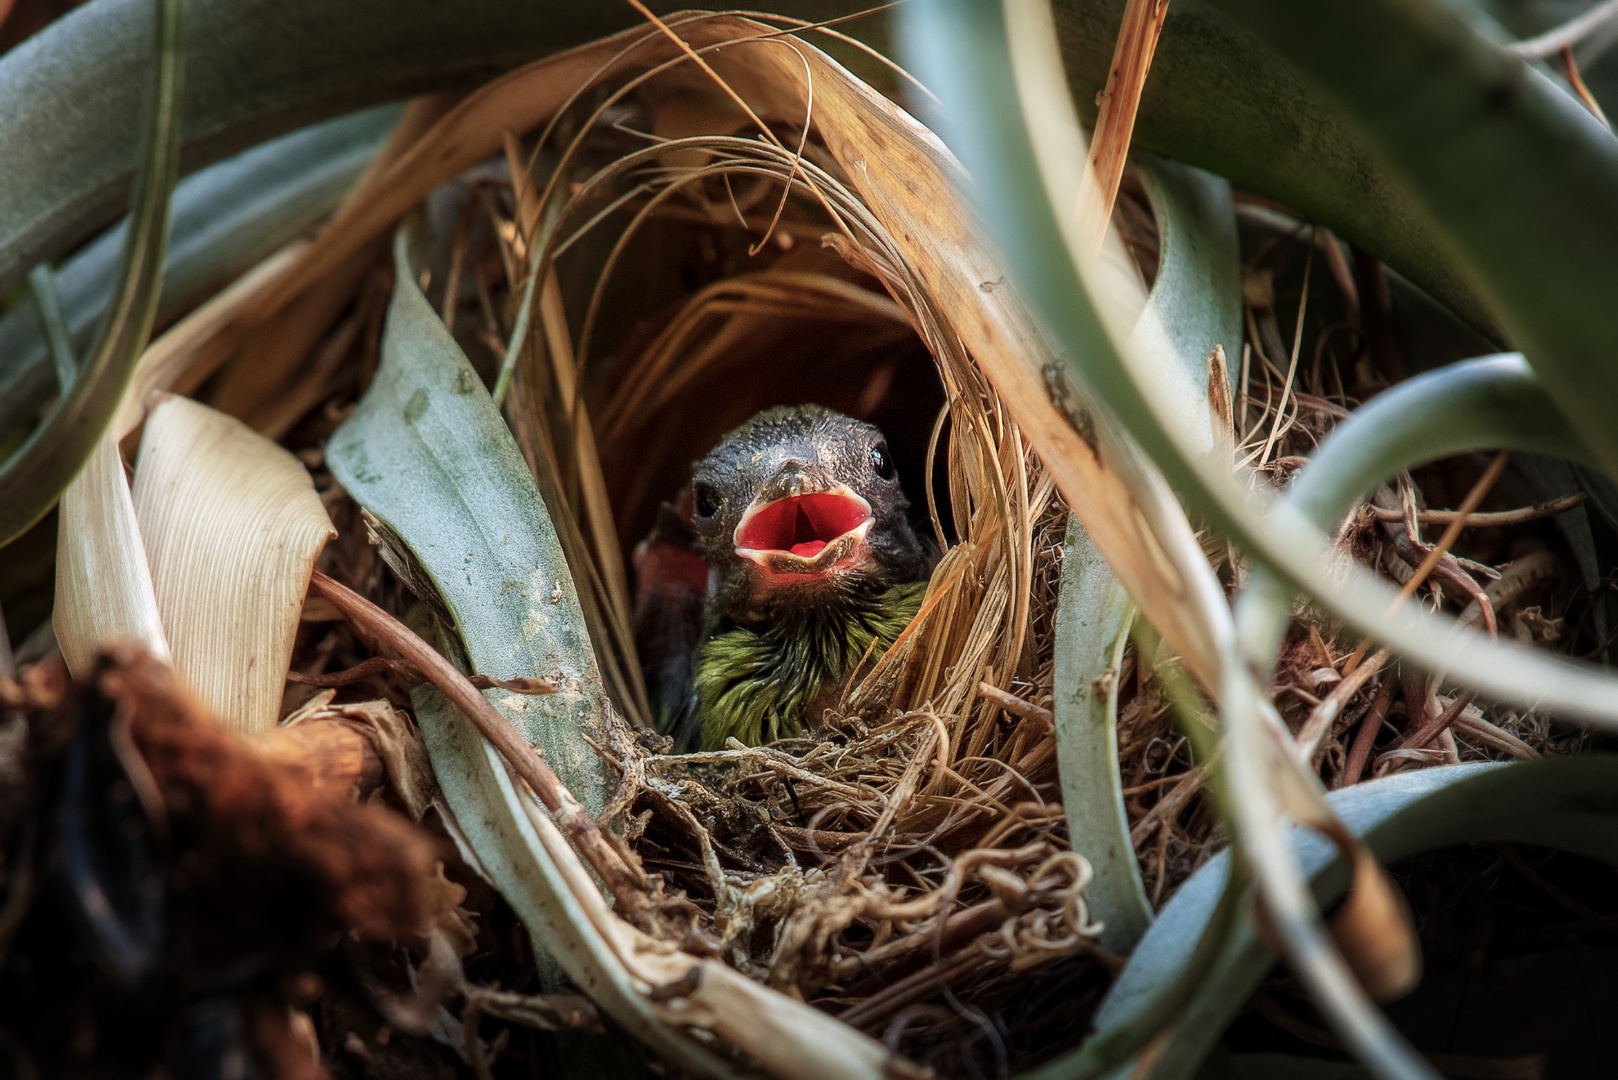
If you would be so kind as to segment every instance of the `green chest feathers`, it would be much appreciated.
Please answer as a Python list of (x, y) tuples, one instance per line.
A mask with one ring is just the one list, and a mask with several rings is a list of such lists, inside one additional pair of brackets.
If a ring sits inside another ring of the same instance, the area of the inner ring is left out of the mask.
[(696, 660), (695, 681), (701, 709), (702, 749), (720, 749), (733, 736), (748, 745), (760, 745), (801, 733), (814, 718), (806, 713), (823, 691), (837, 687), (868, 654), (873, 661), (889, 648), (921, 608), (927, 582), (898, 585), (836, 614), (772, 625), (761, 630), (736, 629), (714, 636), (701, 647)]

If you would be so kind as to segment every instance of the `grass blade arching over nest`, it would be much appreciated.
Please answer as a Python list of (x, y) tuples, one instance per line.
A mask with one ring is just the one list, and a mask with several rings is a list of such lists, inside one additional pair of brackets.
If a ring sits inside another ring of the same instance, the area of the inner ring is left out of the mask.
[(184, 28), (181, 0), (154, 0), (152, 73), (143, 139), (143, 160), (137, 174), (131, 222), (122, 250), (117, 286), (108, 317), (75, 380), (46, 420), (0, 468), (0, 545), (10, 542), (46, 513), (88, 458), (113, 414), (148, 336), (160, 293), (169, 221), (169, 200), (178, 168), (181, 89), (183, 82)]
[(273, 729), (279, 719), (282, 694), (304, 598), (316, 557), (335, 531), (303, 465), (287, 451), (233, 419), (186, 398), (168, 397), (156, 406), (147, 421), (136, 466), (133, 500), (151, 568), (151, 577), (176, 666), (204, 704), (236, 731), (253, 734)]

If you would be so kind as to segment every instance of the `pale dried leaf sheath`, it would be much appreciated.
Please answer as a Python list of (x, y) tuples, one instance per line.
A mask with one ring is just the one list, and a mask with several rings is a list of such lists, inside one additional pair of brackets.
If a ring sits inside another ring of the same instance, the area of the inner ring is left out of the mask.
[(110, 434), (102, 438), (87, 463), (62, 497), (58, 530), (56, 588), (53, 627), (70, 672), (81, 678), (88, 675), (98, 649), (116, 640), (136, 639), (155, 656), (168, 658), (169, 651), (134, 507), (116, 444)]
[(296, 629), (315, 558), (335, 532), (303, 466), (291, 454), (234, 419), (183, 397), (166, 397), (151, 410), (142, 438), (133, 494), (134, 510), (146, 543), (158, 608), (169, 635), (175, 664), (204, 703), (234, 729), (244, 733), (263, 732), (276, 724)]

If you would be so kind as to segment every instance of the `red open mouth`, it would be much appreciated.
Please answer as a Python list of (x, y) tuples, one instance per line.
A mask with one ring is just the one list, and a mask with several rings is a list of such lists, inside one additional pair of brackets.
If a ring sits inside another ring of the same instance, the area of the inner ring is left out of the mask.
[(825, 492), (790, 497), (767, 504), (752, 511), (742, 522), (736, 532), (735, 540), (738, 550), (787, 552), (811, 560), (832, 542), (870, 522), (872, 518), (869, 506), (864, 499), (847, 492)]

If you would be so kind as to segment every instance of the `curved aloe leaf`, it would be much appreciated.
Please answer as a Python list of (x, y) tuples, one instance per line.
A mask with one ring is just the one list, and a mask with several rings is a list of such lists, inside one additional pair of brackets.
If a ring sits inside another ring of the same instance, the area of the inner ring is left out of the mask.
[[(184, 119), (188, 171), (318, 120), (417, 94), (474, 85), (521, 63), (622, 30), (642, 20), (628, 4), (575, 0), (523, 5), (496, 0), (343, 0), (194, 0), (186, 5), (195, 49), (188, 69)], [(141, 55), (149, 24), (145, 0), (98, 0), (66, 15), (0, 59), (0, 147), (0, 192), (0, 293), (36, 263), (59, 255), (114, 220), (125, 200), (137, 145), (127, 106), (141, 82), (130, 58)], [(836, 0), (778, 0), (772, 10), (812, 20), (855, 13), (866, 5)], [(650, 6), (665, 13), (685, 5), (665, 1)]]
[[(176, 186), (172, 200), (172, 224), (156, 318), (160, 322), (197, 304), (327, 216), (373, 156), (401, 109), (386, 105), (295, 132), (189, 176)], [(24, 305), (0, 317), (0, 432), (33, 418), (55, 389), (45, 340), (32, 313)], [(112, 297), (119, 253), (129, 226), (126, 221), (91, 242), (54, 272), (67, 330), (75, 347), (83, 349)]]
[[(1055, 113), (1044, 86), (1016, 81), (1001, 12), (992, 6), (938, 1), (899, 9), (898, 26), (909, 39), (911, 65), (944, 97), (952, 142), (977, 181), (973, 200), (1001, 246), (1020, 292), (1031, 302), (1076, 378), (1117, 415), (1179, 491), (1249, 552), (1352, 625), (1433, 669), (1443, 668), (1491, 698), (1537, 705), (1566, 718), (1618, 725), (1618, 692), (1598, 670), (1506, 642), (1497, 645), (1457, 631), (1453, 620), (1433, 616), (1410, 604), (1389, 612), (1395, 593), (1384, 581), (1356, 566), (1336, 571), (1327, 560), (1329, 547), (1325, 533), (1284, 501), (1260, 502), (1237, 485), (1229, 470), (1198, 453), (1191, 435), (1173, 426), (1173, 409), (1158, 404), (1159, 382), (1125, 364), (1090, 296), (1065, 240), (1064, 219), (1050, 201), (1068, 181), (1046, 178), (1041, 168), (1072, 170), (1071, 163), (1043, 160), (1030, 135), (1019, 94), (1026, 93), (1042, 116)], [(1128, 328), (1113, 328), (1122, 342)]]
[(1423, 221), (1459, 254), (1468, 276), (1543, 380), (1548, 391), (1609, 474), (1618, 474), (1618, 431), (1610, 421), (1618, 402), (1618, 368), (1610, 362), (1617, 343), (1604, 308), (1618, 283), (1610, 253), (1618, 247), (1618, 138), (1547, 77), (1481, 35), (1453, 6), (1433, 0), (1351, 0), (1299, 5), (1282, 0), (1218, 0), (1219, 5), (1327, 88), (1414, 195)]
[[(1109, 949), (1126, 952), (1150, 923), (1151, 911), (1139, 873), (1122, 800), (1116, 747), (1117, 671), (1135, 612), (1129, 598), (1075, 517), (1069, 524), (1057, 625), (1056, 672), (1057, 747), (1072, 844), (1090, 860), (1096, 876), (1087, 893), (1093, 911), (1107, 925), (1101, 942)], [(1137, 324), (1136, 346), (1162, 370), (1183, 373), (1174, 383), (1174, 400), (1187, 428), (1204, 434), (1205, 449), (1213, 446), (1207, 356), (1217, 343), (1232, 352), (1241, 340), (1240, 267), (1234, 210), (1227, 181), (1181, 164), (1142, 154), (1138, 166), (1159, 227), (1159, 265), (1144, 317)]]
[(1510, 448), (1587, 462), (1591, 455), (1572, 432), (1521, 354), (1502, 354), (1464, 361), (1426, 372), (1389, 388), (1337, 425), (1293, 482), (1287, 499), (1321, 529), (1333, 530), (1356, 501), (1381, 482), (1403, 470), (1439, 458), (1477, 450)]
[(1054, 651), (1054, 705), (1057, 752), (1063, 799), (1072, 847), (1089, 861), (1095, 876), (1085, 894), (1093, 916), (1105, 925), (1100, 944), (1115, 952), (1127, 953), (1151, 923), (1152, 911), (1141, 879), (1122, 797), (1116, 734), (1119, 669), (1135, 612), (1133, 603), (1075, 516), (1070, 519), (1064, 552)]
[[(1175, 161), (1139, 153), (1136, 161), (1159, 227), (1159, 263), (1146, 308), (1156, 318), (1143, 318), (1135, 325), (1134, 344), (1150, 348), (1153, 340), (1166, 342), (1185, 377), (1177, 389), (1192, 391), (1186, 410), (1189, 420), (1200, 429), (1209, 426), (1207, 358), (1215, 345), (1221, 345), (1227, 357), (1239, 357), (1243, 338), (1240, 259), (1235, 212), (1228, 180)], [(1227, 372), (1233, 394), (1239, 367), (1228, 363)]]
[[(151, 51), (134, 49), (133, 56), (151, 56), (149, 97), (129, 230), (121, 247), (116, 288), (109, 313), (90, 352), (53, 412), (0, 469), (0, 547), (24, 532), (47, 512), (89, 457), (116, 408), (150, 331), (161, 286), (169, 219), (169, 197), (175, 182), (180, 144), (179, 107), (183, 76), (184, 26), (181, 0), (157, 0)], [(10, 114), (30, 111), (11, 108)]]
[[(1477, 764), (1426, 769), (1359, 784), (1327, 796), (1335, 811), (1387, 863), (1448, 845), (1484, 842), (1508, 842), (1546, 846), (1606, 862), (1618, 857), (1618, 819), (1612, 793), (1618, 789), (1618, 756), (1556, 757), (1517, 765)], [(1095, 1020), (1100, 1035), (1123, 1023), (1150, 997), (1157, 986), (1187, 963), (1205, 924), (1212, 917), (1229, 871), (1229, 853), (1222, 853), (1198, 871), (1165, 907), (1102, 1003)], [(1248, 919), (1227, 946), (1208, 981), (1196, 995), (1152, 1075), (1160, 1080), (1191, 1076), (1275, 961)], [(1292, 842), (1323, 904), (1341, 895), (1348, 879), (1332, 845), (1311, 833), (1295, 829)], [(1064, 1075), (1054, 1064), (1038, 1075), (1053, 1078)], [(1127, 1067), (1110, 1075), (1129, 1076)]]
[[(1333, 530), (1361, 496), (1399, 471), (1438, 458), (1478, 450), (1506, 448), (1587, 461), (1589, 454), (1568, 428), (1526, 361), (1518, 354), (1503, 354), (1459, 362), (1415, 376), (1385, 391), (1337, 425), (1293, 481), (1286, 499), (1322, 530)], [(1249, 660), (1267, 670), (1274, 664), (1290, 615), (1292, 591), (1268, 569), (1258, 567), (1236, 605), (1237, 622)]]
[(607, 702), (571, 577), (547, 510), (512, 437), (474, 370), (417, 287), (407, 250), (407, 233), (402, 229), (395, 241), (395, 286), (383, 338), (381, 366), (363, 400), (329, 441), (326, 460), (349, 494), (407, 546), (449, 615), (472, 671), (496, 678), (542, 677), (554, 680), (562, 691), (536, 698), (488, 690), (489, 699), (532, 745), (542, 747), (551, 768), (593, 815), (603, 809), (608, 791), (607, 768), (581, 737), (586, 733), (603, 742)]

